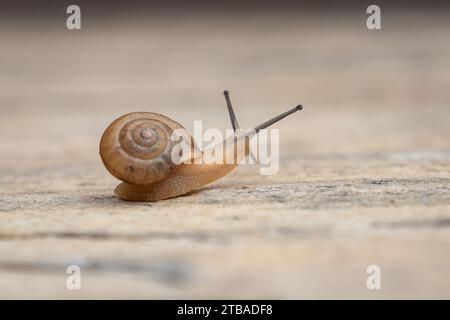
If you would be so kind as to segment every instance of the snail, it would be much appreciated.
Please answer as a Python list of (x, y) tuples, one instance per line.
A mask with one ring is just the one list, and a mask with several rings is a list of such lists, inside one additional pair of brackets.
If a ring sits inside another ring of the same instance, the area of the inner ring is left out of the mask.
[[(174, 130), (185, 130), (181, 124), (163, 115), (150, 112), (134, 112), (121, 116), (110, 124), (103, 134), (100, 143), (100, 157), (107, 170), (114, 176), (123, 182), (117, 186), (114, 192), (121, 199), (131, 201), (156, 201), (176, 197), (198, 189), (225, 176), (236, 168), (239, 163), (249, 155), (249, 147), (248, 140), (261, 130), (297, 111), (302, 109), (301, 104), (249, 130), (240, 129), (230, 100), (229, 93), (225, 89), (224, 94), (234, 134), (226, 139), (220, 144), (213, 147), (212, 153), (222, 151), (224, 158), (233, 159), (232, 163), (226, 162), (209, 164), (203, 163), (199, 164), (195, 160), (203, 156), (205, 151), (194, 151), (179, 163), (173, 161), (171, 155), (178, 143), (170, 138)], [(226, 148), (232, 144), (233, 148)], [(193, 143), (193, 138), (188, 135)]]

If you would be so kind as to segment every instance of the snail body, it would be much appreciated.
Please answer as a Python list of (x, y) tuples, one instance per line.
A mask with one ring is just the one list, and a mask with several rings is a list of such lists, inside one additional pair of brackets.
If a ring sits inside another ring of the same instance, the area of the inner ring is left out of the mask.
[[(122, 181), (113, 192), (122, 199), (132, 201), (156, 201), (176, 197), (198, 189), (225, 176), (235, 169), (240, 162), (249, 155), (249, 138), (260, 130), (302, 108), (299, 106), (252, 129), (245, 131), (239, 129), (229, 99), (228, 92), (225, 92), (230, 115), (235, 133), (208, 151), (213, 152), (221, 151), (225, 159), (234, 159), (232, 163), (224, 161), (220, 164), (216, 163), (210, 164), (195, 160), (203, 156), (204, 152), (194, 152), (180, 163), (172, 161), (172, 152), (178, 143), (170, 138), (175, 130), (185, 130), (182, 125), (163, 115), (150, 112), (136, 112), (127, 114), (118, 118), (107, 127), (100, 141), (100, 156), (105, 166), (110, 173)], [(188, 135), (192, 143), (195, 141)]]
[(117, 186), (114, 192), (118, 196), (123, 199), (133, 201), (156, 201), (179, 196), (201, 188), (202, 187), (221, 178), (231, 172), (237, 165), (213, 164), (204, 165), (196, 164), (188, 165), (182, 164), (176, 173), (169, 176), (164, 180), (148, 185), (136, 185), (123, 182)]

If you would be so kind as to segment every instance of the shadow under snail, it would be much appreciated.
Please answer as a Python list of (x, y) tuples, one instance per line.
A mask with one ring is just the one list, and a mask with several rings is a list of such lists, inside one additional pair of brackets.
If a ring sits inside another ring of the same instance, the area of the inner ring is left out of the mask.
[[(213, 151), (221, 149), (224, 157), (231, 157), (235, 160), (231, 164), (226, 162), (209, 164), (196, 162), (195, 158), (203, 156), (204, 151), (194, 152), (188, 158), (178, 164), (173, 161), (170, 154), (178, 141), (172, 141), (171, 136), (174, 130), (185, 130), (180, 124), (163, 115), (150, 112), (134, 112), (121, 116), (110, 124), (105, 131), (100, 142), (100, 155), (104, 165), (111, 174), (122, 181), (113, 192), (122, 199), (130, 201), (156, 201), (176, 197), (198, 189), (227, 175), (244, 159), (249, 155), (249, 147), (248, 140), (261, 130), (297, 111), (302, 109), (301, 104), (249, 130), (241, 130), (236, 119), (230, 99), (228, 91), (224, 92), (234, 134), (215, 146)], [(193, 138), (189, 136), (193, 143)]]

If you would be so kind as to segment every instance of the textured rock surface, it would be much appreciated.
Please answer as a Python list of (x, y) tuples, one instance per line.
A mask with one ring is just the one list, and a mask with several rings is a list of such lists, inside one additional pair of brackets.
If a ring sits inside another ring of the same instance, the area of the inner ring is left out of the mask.
[[(80, 32), (74, 34), (52, 24), (29, 27), (10, 24), (0, 28), (2, 70), (0, 77), (0, 298), (221, 298), (420, 298), (429, 297), (450, 298), (450, 111), (449, 17), (438, 15), (420, 19), (415, 16), (386, 16), (382, 32), (368, 32), (361, 16), (348, 16), (335, 26), (333, 20), (256, 15), (250, 19), (236, 17), (232, 26), (225, 19), (187, 17), (182, 21), (134, 19), (133, 23), (89, 24)], [(276, 176), (261, 176), (255, 166), (242, 166), (228, 177), (188, 196), (156, 203), (131, 203), (118, 200), (111, 193), (117, 183), (102, 167), (98, 154), (98, 142), (105, 127), (122, 113), (140, 110), (161, 112), (192, 129), (194, 120), (204, 120), (204, 127), (230, 127), (221, 90), (230, 89), (240, 124), (248, 127), (301, 102), (306, 110), (280, 123), (280, 171)], [(382, 291), (371, 291), (366, 288), (366, 268), (374, 263), (382, 269)], [(82, 290), (66, 289), (66, 268), (75, 263), (82, 269)]]

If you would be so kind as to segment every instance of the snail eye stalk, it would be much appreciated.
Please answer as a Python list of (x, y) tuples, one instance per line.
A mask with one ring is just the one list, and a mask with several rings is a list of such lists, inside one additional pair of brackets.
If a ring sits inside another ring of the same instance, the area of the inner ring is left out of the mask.
[(292, 115), (291, 114), (303, 109), (303, 106), (301, 105), (297, 105), (297, 106), (273, 118), (267, 121), (266, 121), (259, 125), (253, 128), (253, 130), (257, 133), (261, 130), (266, 128), (277, 122), (290, 115)]
[(224, 93), (229, 113), (232, 126), (234, 131), (235, 131), (240, 128), (239, 127), (234, 111), (231, 103), (228, 90), (225, 90)]

